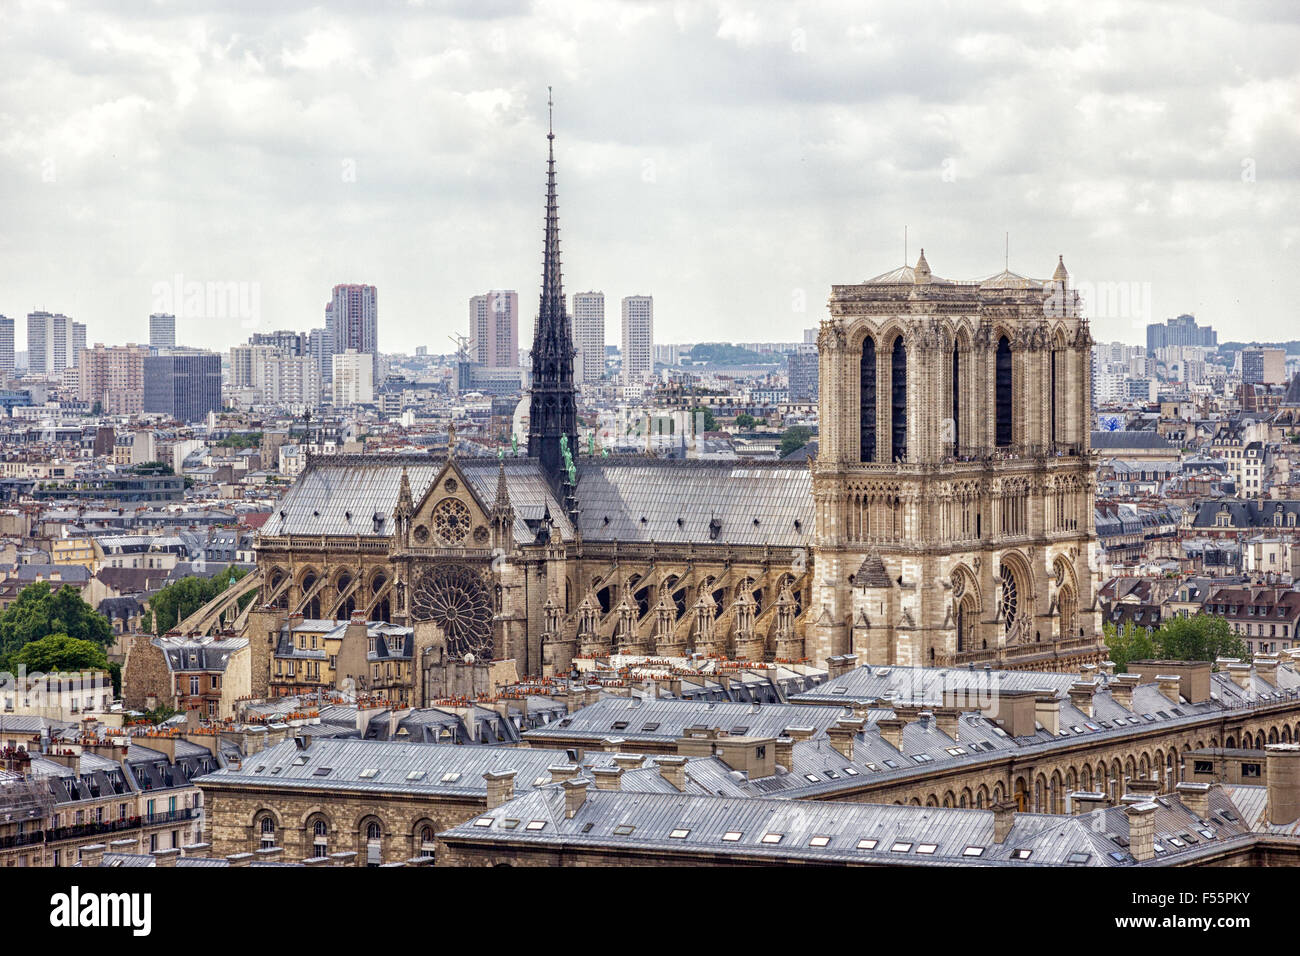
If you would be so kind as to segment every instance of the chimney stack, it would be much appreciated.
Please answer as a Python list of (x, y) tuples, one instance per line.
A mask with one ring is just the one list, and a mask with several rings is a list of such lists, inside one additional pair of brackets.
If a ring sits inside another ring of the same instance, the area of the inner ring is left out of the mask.
[(181, 853), (180, 849), (176, 848), (171, 848), (153, 851), (151, 854), (157, 867), (174, 867)]
[(1300, 816), (1300, 744), (1270, 744), (1265, 747), (1266, 761), (1267, 814), (1269, 823), (1273, 825), (1286, 825), (1295, 822)]
[(1093, 708), (1094, 697), (1097, 689), (1097, 684), (1095, 680), (1077, 681), (1072, 684), (1068, 692), (1071, 705), (1083, 713), (1085, 717), (1091, 719), (1094, 713)]
[(1277, 677), (1278, 657), (1273, 655), (1260, 655), (1253, 658), (1256, 675), (1273, 686), (1277, 686)]
[(107, 848), (105, 844), (91, 844), (81, 848), (81, 865), (84, 867), (97, 867), (101, 865)]
[(1175, 789), (1184, 807), (1202, 820), (1208, 820), (1210, 811), (1209, 802), (1210, 784), (1205, 783), (1181, 782), (1175, 785)]
[(686, 770), (687, 758), (683, 756), (660, 756), (655, 759), (662, 777), (666, 780), (678, 791), (684, 791), (686, 787)]
[(580, 769), (577, 765), (571, 764), (563, 765), (552, 765), (547, 768), (552, 783), (563, 783), (572, 779), (578, 775)]
[(206, 859), (210, 858), (211, 852), (211, 843), (199, 843), (189, 844), (182, 847), (183, 857), (187, 859)]
[(1156, 681), (1159, 692), (1175, 705), (1182, 703), (1180, 691), (1181, 679), (1179, 675), (1156, 675)]
[(357, 855), (355, 851), (342, 851), (329, 854), (329, 859), (333, 861), (331, 865), (336, 867), (345, 866), (354, 866)]
[(1227, 669), (1230, 677), (1235, 684), (1240, 688), (1246, 690), (1250, 689), (1251, 665), (1246, 663), (1238, 662), (1228, 664)]
[(783, 733), (786, 736), (796, 741), (802, 741), (811, 739), (816, 733), (815, 727), (796, 727), (792, 726), (785, 729)]
[(840, 719), (833, 725), (827, 728), (827, 733), (831, 746), (843, 756), (851, 762), (854, 758), (854, 737), (862, 731), (865, 721), (859, 717), (851, 719)]
[(1104, 660), (1099, 663), (1099, 667), (1102, 673), (1109, 677), (1114, 675), (1115, 671), (1115, 663), (1109, 660)]
[(793, 768), (793, 752), (794, 740), (790, 737), (782, 736), (775, 739), (775, 762), (786, 770), (790, 772)]
[(955, 742), (959, 741), (959, 723), (962, 710), (957, 707), (945, 707), (934, 707), (933, 713), (938, 730), (948, 736)]
[(259, 849), (253, 852), (253, 857), (256, 861), (263, 862), (280, 862), (284, 853), (284, 847), (270, 847)]
[(635, 754), (621, 753), (615, 755), (613, 759), (616, 765), (622, 768), (625, 772), (641, 768), (646, 757), (642, 754)]
[(1036, 722), (1042, 725), (1043, 729), (1054, 736), (1058, 735), (1060, 730), (1060, 700), (1054, 694), (1048, 692), (1037, 695), (1035, 699), (1035, 716)]
[(899, 718), (889, 718), (876, 721), (876, 725), (882, 740), (901, 753), (902, 749), (902, 735), (903, 729), (906, 725), (906, 721)]
[(597, 790), (621, 791), (621, 777), (624, 771), (622, 767), (618, 766), (612, 767), (604, 766), (592, 768), (591, 772)]
[(513, 770), (492, 771), (484, 772), (483, 777), (486, 782), (486, 809), (490, 810), (494, 809), (514, 798), (514, 781), (517, 771)]
[(1110, 681), (1109, 686), (1112, 697), (1116, 704), (1127, 710), (1132, 710), (1134, 692), (1140, 681), (1140, 676), (1128, 674), (1120, 674)]
[(1014, 801), (1006, 800), (993, 804), (992, 809), (994, 817), (994, 842), (1001, 845), (1006, 839), (1012, 828), (1018, 806)]
[(579, 779), (565, 781), (562, 785), (564, 790), (566, 819), (573, 819), (585, 801), (587, 796), (588, 781)]
[(1129, 851), (1137, 862), (1143, 862), (1154, 858), (1155, 813), (1158, 806), (1153, 802), (1146, 801), (1139, 803), (1129, 803), (1123, 809), (1128, 821), (1129, 831)]
[(231, 854), (226, 857), (230, 867), (244, 867), (250, 865), (253, 859), (253, 853), (243, 852), (241, 853)]
[(1071, 792), (1069, 796), (1071, 811), (1072, 815), (1082, 815), (1105, 806), (1107, 798), (1104, 793), (1094, 792)]

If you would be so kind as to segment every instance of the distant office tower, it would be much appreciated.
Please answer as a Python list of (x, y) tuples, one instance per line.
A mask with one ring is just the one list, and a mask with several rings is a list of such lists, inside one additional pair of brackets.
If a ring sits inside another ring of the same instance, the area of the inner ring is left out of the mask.
[(335, 407), (345, 407), (363, 404), (370, 404), (374, 402), (374, 358), (350, 349), (344, 353), (336, 353), (333, 357), (333, 398)]
[(78, 342), (84, 349), (85, 339), (85, 324), (75, 322), (64, 315), (38, 311), (29, 314), (27, 321), (27, 335), (29, 359), (29, 371), (35, 374), (53, 374), (75, 366), (78, 360), (77, 350)]
[(273, 345), (242, 345), (232, 347), (230, 355), (230, 389), (253, 389), (256, 394), (251, 401), (271, 405), (292, 406), (303, 405), (315, 407), (321, 401), (321, 378), (319, 366), (313, 355), (298, 355)]
[(330, 306), (327, 312), (327, 321), (331, 333), (334, 354), (341, 354), (351, 350), (372, 356), (372, 368), (376, 376), (378, 371), (377, 352), (377, 291), (375, 286), (358, 284), (341, 284), (334, 287)]
[(583, 293), (574, 293), (572, 297), (573, 334), (578, 360), (575, 364), (575, 377), (579, 383), (596, 383), (603, 378), (605, 367), (605, 302), (603, 292), (590, 291)]
[(93, 349), (85, 349), (80, 353), (78, 370), (78, 396), (80, 400), (100, 404), (102, 413), (109, 415), (134, 415), (142, 412), (144, 387), (143, 364), (149, 349), (134, 345), (107, 347), (97, 343)]
[(813, 328), (809, 329), (805, 329), (803, 333), (803, 343), (815, 345), (817, 343), (819, 332), (819, 328)]
[(788, 354), (789, 398), (792, 403), (806, 403), (818, 401), (819, 361), (816, 344), (804, 344), (798, 346), (795, 352)]
[(156, 313), (149, 316), (149, 345), (156, 349), (165, 348), (170, 349), (176, 347), (176, 320), (174, 314)]
[(514, 290), (494, 290), (484, 295), (475, 296), (470, 299), (470, 316), (471, 360), (488, 367), (508, 367), (513, 368), (518, 366), (518, 296)]
[(248, 340), (248, 345), (272, 346), (291, 355), (307, 355), (308, 335), (288, 330), (277, 330), (275, 331), (254, 333)]
[(220, 411), (222, 407), (221, 388), (221, 356), (216, 353), (198, 351), (146, 357), (143, 362), (144, 380), (143, 411), (147, 413), (161, 413), (186, 423), (200, 422), (212, 411)]
[(15, 370), (15, 323), (13, 319), (0, 315), (0, 377), (11, 377)]
[(1152, 324), (1147, 326), (1147, 350), (1149, 354), (1159, 348), (1170, 346), (1198, 346), (1217, 347), (1217, 333), (1209, 326), (1198, 326), (1194, 317), (1187, 313), (1174, 318), (1168, 319), (1164, 325)]
[[(307, 352), (315, 361), (319, 370), (322, 382), (327, 383), (332, 381), (332, 369), (333, 343), (331, 330), (328, 326), (324, 328), (312, 329), (307, 335)], [(328, 322), (331, 310), (327, 305), (326, 316)]]
[(622, 371), (624, 384), (640, 384), (653, 372), (653, 298), (649, 296), (629, 296), (622, 299)]
[(1284, 348), (1274, 348), (1252, 347), (1241, 351), (1241, 370), (1243, 384), (1284, 384), (1287, 380), (1285, 365), (1286, 352)]

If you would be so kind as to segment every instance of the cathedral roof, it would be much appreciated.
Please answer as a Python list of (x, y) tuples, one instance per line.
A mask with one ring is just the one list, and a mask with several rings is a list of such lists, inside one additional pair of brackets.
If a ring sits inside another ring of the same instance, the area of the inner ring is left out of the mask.
[(1300, 406), (1300, 373), (1297, 373), (1291, 380), (1281, 402), (1284, 405), (1295, 405)]
[(578, 478), (579, 524), (584, 540), (789, 547), (811, 547), (814, 528), (814, 513), (810, 471), (803, 464), (681, 460), (632, 457), (579, 461)]

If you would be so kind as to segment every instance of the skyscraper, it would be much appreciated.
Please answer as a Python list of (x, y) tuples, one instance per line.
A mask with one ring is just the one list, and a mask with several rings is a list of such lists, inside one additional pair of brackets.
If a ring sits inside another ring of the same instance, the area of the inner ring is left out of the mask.
[(622, 345), (623, 383), (627, 385), (640, 384), (653, 372), (653, 298), (649, 296), (629, 296), (622, 299)]
[[(332, 336), (333, 354), (342, 354), (350, 349), (362, 354), (377, 355), (377, 291), (375, 286), (359, 284), (342, 284), (334, 286), (331, 303), (327, 309), (327, 321)], [(377, 358), (372, 363), (377, 374), (378, 370)]]
[(143, 361), (143, 412), (148, 413), (161, 413), (183, 422), (190, 423), (202, 421), (210, 411), (219, 411), (222, 407), (221, 384), (221, 356), (215, 352), (192, 352), (146, 357)]
[(605, 312), (604, 293), (595, 291), (573, 294), (573, 321), (574, 343), (578, 356), (578, 366), (575, 370), (578, 381), (584, 384), (598, 382), (603, 377), (605, 366)]
[(149, 345), (154, 348), (174, 348), (176, 344), (176, 320), (174, 314), (156, 313), (149, 316)]
[(477, 364), (489, 367), (518, 367), (518, 294), (512, 290), (495, 290), (486, 294), (472, 297), (469, 302), (470, 336), (472, 342), (471, 357)]
[(27, 335), (29, 358), (29, 371), (34, 374), (52, 374), (77, 365), (79, 348), (84, 348), (86, 331), (84, 324), (73, 321), (64, 315), (40, 311), (29, 313), (27, 320)]
[(543, 276), (532, 354), (532, 380), (528, 456), (539, 460), (542, 472), (554, 491), (568, 502), (575, 490), (568, 476), (561, 443), (566, 438), (570, 455), (577, 456), (576, 398), (573, 377), (573, 337), (563, 295), (552, 126), (548, 130), (548, 161)]
[(787, 358), (789, 386), (789, 397), (791, 402), (802, 403), (816, 402), (818, 398), (819, 361), (816, 343), (799, 345)]
[(15, 368), (15, 324), (13, 319), (0, 315), (0, 377), (9, 377), (13, 375)]
[(1209, 326), (1198, 326), (1193, 315), (1184, 314), (1174, 318), (1168, 319), (1164, 325), (1154, 324), (1147, 325), (1147, 353), (1154, 353), (1156, 349), (1172, 346), (1190, 346), (1217, 347), (1217, 333)]
[[(331, 327), (312, 329), (307, 335), (307, 353), (316, 361), (322, 383), (328, 383), (332, 381), (332, 357), (334, 353)], [(327, 323), (330, 317), (331, 306), (326, 306)]]

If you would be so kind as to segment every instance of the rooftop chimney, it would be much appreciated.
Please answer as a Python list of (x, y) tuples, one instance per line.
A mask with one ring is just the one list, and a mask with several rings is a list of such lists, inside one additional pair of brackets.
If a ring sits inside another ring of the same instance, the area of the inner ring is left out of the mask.
[(335, 853), (329, 854), (329, 859), (333, 861), (332, 865), (337, 867), (342, 866), (354, 866), (357, 855), (355, 851), (341, 851)]
[(775, 739), (775, 763), (789, 771), (793, 770), (793, 752), (794, 740), (786, 736), (782, 736)]
[(1140, 681), (1139, 675), (1122, 674), (1116, 676), (1108, 685), (1114, 702), (1126, 710), (1132, 710), (1133, 704), (1133, 694)]
[(1184, 807), (1202, 820), (1208, 820), (1210, 811), (1209, 802), (1210, 784), (1205, 783), (1181, 782), (1175, 785), (1175, 789)]
[(1250, 690), (1251, 665), (1246, 663), (1233, 663), (1228, 666), (1229, 676), (1236, 685), (1242, 689), (1246, 690)]
[(831, 746), (843, 756), (851, 762), (854, 758), (854, 737), (862, 731), (865, 721), (859, 717), (851, 719), (841, 719), (826, 730)]
[(938, 730), (956, 742), (959, 738), (959, 723), (962, 710), (957, 707), (937, 707), (932, 710)]
[(1109, 660), (1104, 660), (1099, 663), (1099, 667), (1102, 673), (1108, 676), (1113, 676), (1115, 671), (1115, 663)]
[(1178, 675), (1161, 674), (1156, 676), (1157, 687), (1161, 693), (1175, 705), (1182, 703), (1180, 691), (1181, 679)]
[(1095, 680), (1077, 681), (1072, 684), (1068, 692), (1071, 705), (1077, 709), (1088, 718), (1092, 718), (1094, 697), (1097, 689), (1097, 684)]
[(1267, 815), (1271, 825), (1286, 825), (1295, 822), (1300, 816), (1300, 744), (1272, 744), (1265, 747), (1266, 759)]
[(633, 754), (621, 753), (614, 756), (615, 764), (627, 771), (638, 769), (643, 765), (646, 756), (642, 754)]
[(1069, 793), (1070, 806), (1072, 815), (1079, 815), (1088, 813), (1094, 810), (1105, 806), (1107, 799), (1105, 793), (1080, 791)]
[(1137, 862), (1143, 862), (1154, 858), (1154, 817), (1157, 807), (1156, 803), (1149, 801), (1138, 803), (1130, 803), (1123, 808), (1128, 821), (1129, 831), (1129, 851)]
[(621, 777), (624, 772), (623, 768), (618, 766), (612, 767), (604, 766), (592, 768), (591, 772), (597, 790), (604, 790), (617, 791), (621, 789)]
[(577, 776), (581, 769), (576, 765), (568, 764), (566, 765), (552, 765), (547, 767), (552, 783), (562, 783), (570, 780)]
[(153, 851), (151, 854), (157, 867), (174, 867), (181, 854), (180, 848), (171, 848)]
[(996, 802), (992, 807), (994, 818), (994, 843), (1001, 844), (1005, 841), (1012, 828), (1018, 805), (1013, 801)]
[(282, 859), (284, 851), (284, 847), (270, 847), (258, 849), (254, 853), (254, 859), (260, 862), (278, 862)]
[(683, 756), (661, 756), (654, 759), (662, 777), (666, 780), (678, 791), (684, 791), (686, 787), (686, 770), (687, 758)]
[(784, 735), (796, 741), (810, 740), (815, 734), (817, 730), (813, 727), (799, 727), (791, 726), (784, 729)]
[(876, 725), (882, 740), (900, 752), (902, 751), (902, 735), (903, 729), (906, 725), (906, 721), (899, 718), (877, 720)]
[(1060, 701), (1053, 693), (1039, 694), (1035, 699), (1035, 714), (1036, 722), (1042, 725), (1043, 729), (1054, 736), (1060, 733)]
[(92, 844), (81, 847), (81, 865), (84, 867), (97, 867), (101, 865), (104, 856), (107, 849), (106, 845), (102, 844)]
[(188, 859), (192, 858), (197, 859), (206, 859), (210, 858), (211, 852), (211, 843), (199, 843), (189, 844), (182, 847), (183, 857)]
[(484, 772), (483, 777), (486, 782), (486, 809), (490, 810), (494, 809), (514, 798), (514, 779), (518, 770), (512, 770), (492, 771)]
[(566, 819), (573, 819), (586, 800), (589, 783), (582, 779), (566, 780), (562, 785), (564, 790)]
[(244, 852), (240, 853), (232, 854), (226, 857), (230, 867), (241, 867), (248, 866), (254, 858), (252, 853)]
[(1275, 687), (1277, 683), (1277, 676), (1278, 658), (1273, 655), (1260, 655), (1254, 657), (1253, 661), (1256, 675)]

